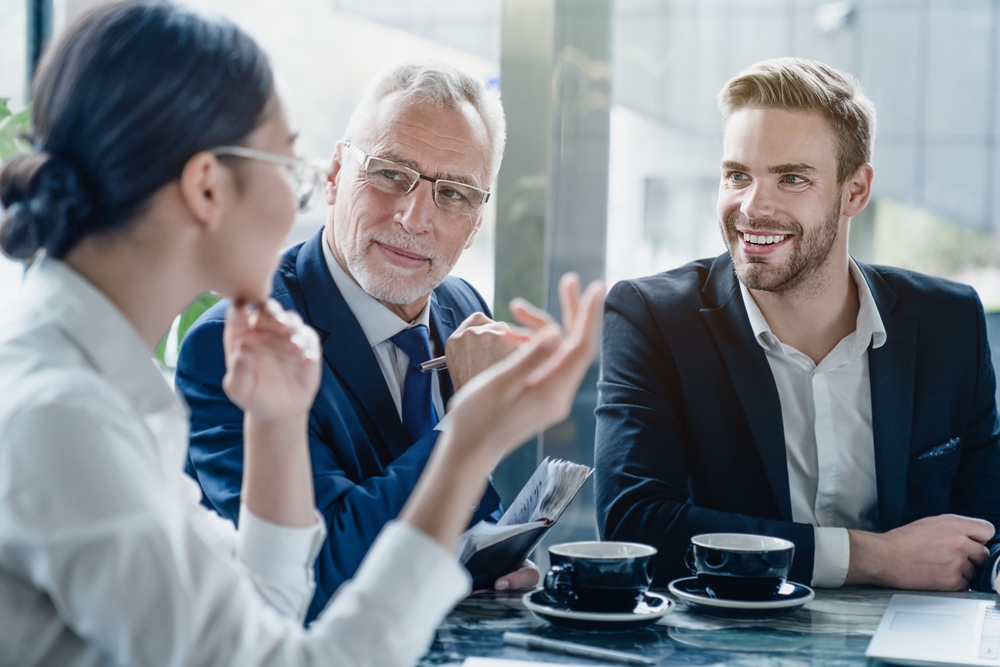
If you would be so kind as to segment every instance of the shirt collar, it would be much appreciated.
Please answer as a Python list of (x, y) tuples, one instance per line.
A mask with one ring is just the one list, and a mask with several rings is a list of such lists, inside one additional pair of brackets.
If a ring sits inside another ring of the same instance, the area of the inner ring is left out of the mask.
[(414, 326), (425, 325), (430, 331), (430, 299), (414, 322), (409, 323), (399, 317), (376, 299), (367, 293), (340, 265), (334, 256), (324, 233), (322, 240), (323, 253), (329, 271), (342, 296), (361, 327), (371, 347), (374, 347), (406, 329)]
[[(887, 335), (871, 290), (865, 278), (853, 258), (849, 258), (849, 269), (858, 289), (860, 305), (854, 334), (857, 341), (865, 343), (861, 349), (866, 349), (869, 340), (874, 348), (878, 348), (885, 344)], [(745, 308), (756, 340), (766, 351), (781, 344), (772, 331), (749, 290), (742, 282), (738, 281)]]
[(21, 302), (27, 310), (25, 322), (29, 325), (50, 324), (55, 326), (78, 347), (91, 365), (116, 389), (123, 394), (141, 419), (165, 411), (184, 410), (183, 405), (174, 393), (153, 360), (150, 351), (130, 322), (105, 295), (63, 262), (44, 256), (33, 264), (25, 276), (21, 293)]

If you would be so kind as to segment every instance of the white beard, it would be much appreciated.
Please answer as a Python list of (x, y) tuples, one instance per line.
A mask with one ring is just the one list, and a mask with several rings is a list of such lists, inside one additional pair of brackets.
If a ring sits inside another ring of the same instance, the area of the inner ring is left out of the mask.
[[(349, 272), (366, 293), (379, 301), (400, 305), (410, 304), (428, 295), (446, 278), (452, 267), (407, 235), (391, 239), (376, 239), (373, 234), (361, 239), (351, 238), (342, 231), (343, 227), (334, 224), (334, 237)], [(412, 270), (390, 264), (379, 257), (380, 251), (374, 244), (376, 240), (429, 257), (429, 271), (421, 278), (417, 277), (424, 269)], [(373, 264), (379, 265), (377, 271)]]

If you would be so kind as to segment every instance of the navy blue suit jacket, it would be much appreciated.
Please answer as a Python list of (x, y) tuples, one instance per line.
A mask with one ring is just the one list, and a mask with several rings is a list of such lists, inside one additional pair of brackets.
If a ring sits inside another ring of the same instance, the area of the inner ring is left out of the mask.
[[(814, 533), (811, 525), (793, 522), (779, 394), (763, 349), (755, 340), (729, 256), (725, 254), (650, 277), (618, 283), (607, 296), (596, 442), (596, 496), (599, 530), (604, 539), (641, 541), (659, 548), (655, 577), (659, 585), (689, 574), (682, 561), (692, 535), (709, 532), (741, 532), (778, 536), (794, 541), (796, 548), (791, 579), (809, 583), (814, 565)], [(921, 518), (951, 512), (1000, 523), (1000, 433), (995, 398), (995, 382), (982, 307), (975, 291), (966, 286), (902, 270), (858, 263), (874, 297), (888, 337), (884, 347), (868, 350), (879, 525), (884, 532)]]
[[(315, 618), (338, 587), (352, 576), (383, 526), (397, 516), (421, 474), (437, 438), (437, 430), (414, 443), (410, 441), (368, 340), (330, 275), (322, 252), (322, 230), (308, 241), (287, 251), (275, 276), (273, 296), (284, 308), (296, 310), (320, 335), (324, 357), (321, 385), (309, 418), (309, 443), (317, 508), (327, 521), (328, 537), (316, 561), (317, 590), (306, 619)], [(175, 382), (191, 408), (191, 443), (187, 471), (201, 484), (206, 504), (231, 521), (237, 522), (243, 460), (242, 411), (230, 402), (220, 387), (225, 370), (222, 342), (224, 315), (229, 302), (221, 302), (205, 313), (189, 331), (182, 343)], [(449, 277), (431, 295), (431, 333), (439, 351), (460, 323), (473, 312), (490, 312), (482, 297), (465, 281)], [(490, 485), (472, 521), (482, 520), (499, 508), (499, 497)], [(446, 373), (441, 373), (442, 395), (446, 402), (453, 391)]]

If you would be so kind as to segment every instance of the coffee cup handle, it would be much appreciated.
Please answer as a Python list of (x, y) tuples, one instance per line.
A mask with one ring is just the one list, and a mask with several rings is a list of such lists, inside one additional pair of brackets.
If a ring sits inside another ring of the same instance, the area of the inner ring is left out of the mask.
[(552, 597), (560, 602), (567, 602), (576, 601), (577, 597), (573, 583), (575, 571), (572, 563), (553, 565), (546, 574), (544, 584), (545, 591)]
[(684, 563), (692, 575), (697, 575), (698, 572), (695, 566), (694, 559), (694, 545), (689, 544), (684, 558)]

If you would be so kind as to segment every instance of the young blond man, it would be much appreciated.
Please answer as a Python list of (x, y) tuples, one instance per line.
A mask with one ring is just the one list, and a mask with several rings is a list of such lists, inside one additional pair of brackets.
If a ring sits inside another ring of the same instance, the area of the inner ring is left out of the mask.
[(661, 549), (656, 572), (660, 583), (688, 574), (682, 560), (691, 535), (712, 532), (745, 532), (785, 537), (796, 544), (792, 579), (828, 588), (855, 583), (928, 590), (992, 589), (998, 545), (992, 539), (1000, 518), (1000, 438), (993, 373), (982, 305), (972, 288), (908, 271), (859, 263), (848, 255), (849, 221), (870, 202), (876, 110), (852, 77), (813, 60), (781, 59), (757, 63), (727, 83), (718, 96), (725, 126), (717, 218), (729, 252), (654, 276), (618, 283), (607, 298), (597, 435), (598, 524), (604, 539), (645, 541)]

